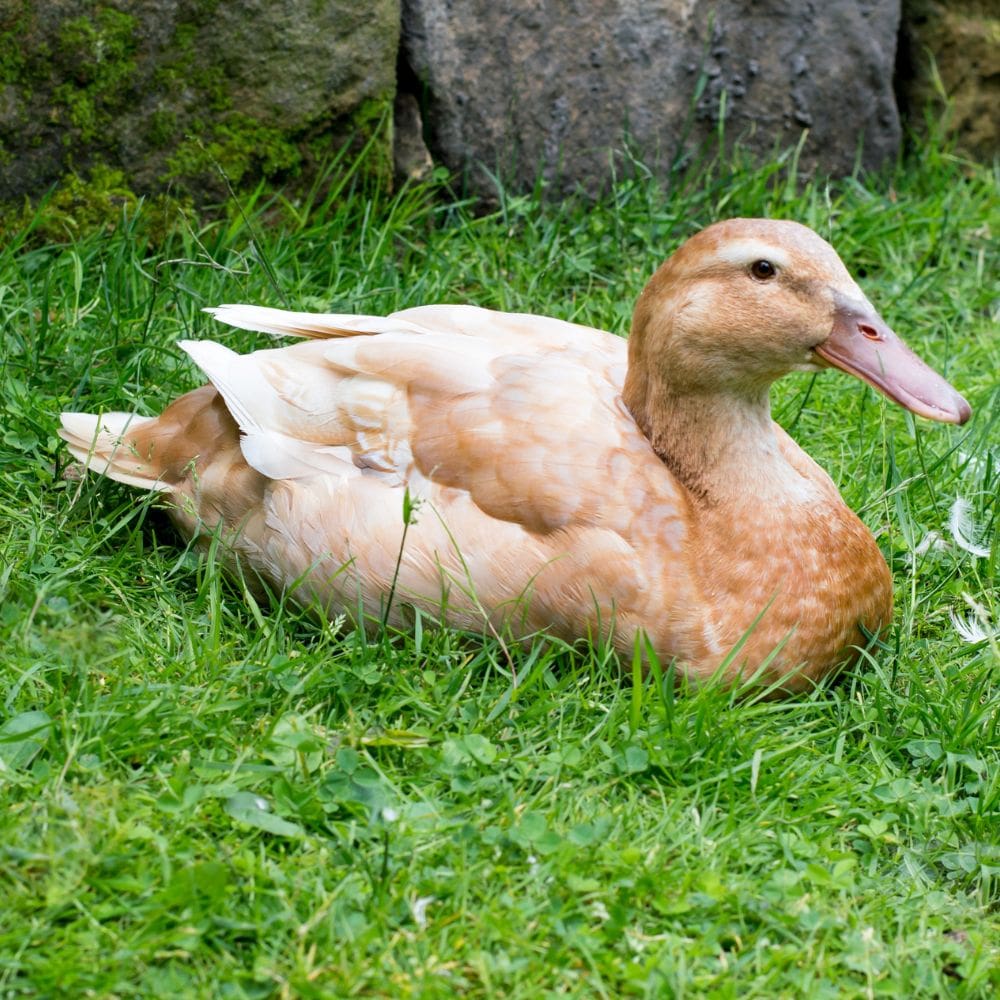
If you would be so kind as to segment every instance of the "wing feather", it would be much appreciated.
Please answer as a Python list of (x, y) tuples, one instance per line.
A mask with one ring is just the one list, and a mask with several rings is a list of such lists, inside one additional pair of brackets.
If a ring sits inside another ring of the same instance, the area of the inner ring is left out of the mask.
[(275, 336), (293, 336), (311, 339), (322, 339), (376, 334), (393, 331), (423, 332), (423, 328), (403, 320), (396, 320), (392, 317), (383, 317), (343, 314), (329, 314), (294, 312), (267, 307), (238, 304), (224, 304), (216, 307), (210, 307), (203, 310), (218, 320), (236, 328), (265, 333)]
[(608, 468), (631, 464), (642, 469), (649, 447), (619, 403), (626, 358), (625, 342), (608, 334), (557, 320), (457, 306), (422, 307), (384, 318), (286, 313), (279, 310), (223, 306), (215, 315), (234, 325), (271, 332), (300, 332), (323, 340), (239, 356), (217, 344), (183, 344), (219, 390), (244, 433), (243, 450), (249, 465), (270, 478), (296, 479), (317, 474), (378, 476), (414, 492), (443, 488), (465, 492), (482, 513), (544, 534), (575, 524), (624, 530), (643, 494), (625, 481), (616, 483), (618, 496), (608, 496)]

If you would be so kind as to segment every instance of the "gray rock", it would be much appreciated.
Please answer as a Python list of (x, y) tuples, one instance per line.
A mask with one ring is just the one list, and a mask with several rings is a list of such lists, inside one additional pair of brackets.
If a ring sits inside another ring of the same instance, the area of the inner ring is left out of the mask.
[(67, 173), (100, 164), (123, 170), (131, 187), (142, 193), (176, 185), (204, 200), (225, 193), (217, 163), (235, 185), (266, 177), (293, 176), (329, 156), (353, 136), (362, 142), (382, 126), (384, 170), (391, 176), (391, 121), (400, 15), (398, 0), (244, 0), (236, 4), (213, 0), (0, 0), (0, 200), (35, 194)]
[(876, 167), (897, 153), (901, 131), (892, 88), (900, 0), (766, 0), (750, 5), (734, 0), (520, 0), (500, 4), (486, 0), (403, 0), (403, 54), (420, 82), (433, 153), (454, 170), (466, 171), (474, 190), (493, 191), (492, 172), (523, 189), (541, 175), (559, 192), (579, 185), (592, 192), (605, 184), (614, 152), (629, 148), (648, 164), (663, 171), (676, 156), (714, 138), (724, 111), (726, 140), (738, 139), (762, 156), (797, 143), (804, 128), (810, 129), (800, 165), (836, 173), (850, 172), (859, 153), (864, 167)]

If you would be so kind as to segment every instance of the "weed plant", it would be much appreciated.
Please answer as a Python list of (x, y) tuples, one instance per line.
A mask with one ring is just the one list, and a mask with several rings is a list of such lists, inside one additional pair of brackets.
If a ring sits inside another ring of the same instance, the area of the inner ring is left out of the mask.
[[(325, 190), (296, 204), (264, 189), (221, 216), (150, 244), (143, 206), (127, 207), (114, 231), (42, 246), (31, 221), (0, 253), (0, 651), (0, 995), (11, 996), (329, 997), (993, 996), (1000, 987), (1000, 670), (997, 591), (1000, 440), (997, 174), (929, 145), (882, 177), (830, 183), (798, 179), (793, 155), (759, 169), (735, 159), (701, 164), (661, 186), (636, 165), (596, 203), (505, 194), (486, 212), (436, 186), (370, 192), (340, 163)], [(95, 476), (77, 477), (55, 433), (60, 409), (157, 411), (200, 379), (175, 341), (210, 337), (247, 351), (266, 339), (215, 326), (201, 308), (233, 300), (317, 310), (382, 313), (436, 300), (538, 312), (626, 333), (633, 301), (653, 269), (686, 235), (717, 218), (739, 215), (797, 218), (831, 240), (887, 320), (971, 400), (977, 416), (963, 429), (922, 423), (844, 375), (790, 376), (775, 391), (775, 415), (826, 469), (878, 538), (896, 579), (897, 615), (892, 638), (840, 681), (796, 700), (772, 704), (710, 686), (679, 691), (662, 675), (629, 685), (630, 669), (599, 648), (542, 641), (525, 650), (416, 623), (411, 633), (375, 635), (318, 624), (284, 600), (265, 606), (220, 573), (217, 558), (187, 551), (149, 498)]]

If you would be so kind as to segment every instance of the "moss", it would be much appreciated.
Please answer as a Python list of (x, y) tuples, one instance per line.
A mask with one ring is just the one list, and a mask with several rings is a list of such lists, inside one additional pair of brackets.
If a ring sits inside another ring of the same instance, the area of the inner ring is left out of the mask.
[(208, 138), (204, 139), (197, 135), (187, 138), (167, 161), (168, 170), (165, 178), (185, 181), (220, 168), (234, 187), (249, 177), (270, 177), (295, 170), (303, 159), (296, 145), (281, 131), (244, 114), (232, 113), (222, 122), (212, 126)]
[(111, 232), (126, 219), (139, 216), (143, 232), (152, 243), (160, 243), (183, 222), (194, 217), (190, 199), (166, 194), (159, 195), (144, 203), (140, 212), (141, 199), (128, 185), (123, 172), (103, 165), (95, 165), (86, 178), (74, 172), (67, 174), (48, 197), (35, 206), (27, 201), (19, 208), (9, 206), (0, 213), (0, 238), (30, 228), (32, 242), (44, 244), (65, 242), (99, 231)]
[(100, 229), (112, 229), (122, 217), (123, 210), (134, 210), (138, 200), (126, 183), (123, 172), (102, 166), (95, 166), (87, 180), (75, 173), (67, 175), (48, 200), (39, 206), (35, 231), (43, 239), (49, 241), (71, 238)]
[(337, 156), (346, 145), (356, 153), (367, 147), (363, 175), (385, 189), (391, 189), (393, 177), (393, 141), (392, 116), (393, 96), (389, 95), (384, 98), (367, 100), (352, 114), (341, 117), (321, 128), (314, 128), (316, 135), (305, 144), (310, 161), (319, 164), (325, 163)]
[(92, 17), (82, 16), (63, 22), (58, 33), (59, 47), (76, 82), (84, 86), (99, 85), (103, 88), (113, 87), (136, 70), (132, 57), (135, 49), (134, 38), (137, 23), (134, 17), (110, 8), (99, 8)]
[(228, 88), (228, 80), (222, 65), (216, 60), (203, 61), (198, 45), (199, 26), (196, 22), (184, 21), (176, 25), (173, 36), (167, 50), (169, 54), (157, 68), (152, 79), (155, 88), (169, 93), (184, 89), (194, 94), (194, 101), (201, 110), (227, 111), (232, 103)]
[(363, 102), (347, 119), (350, 128), (360, 136), (370, 138), (386, 125), (391, 118), (393, 99), (393, 94), (380, 99), (370, 99)]
[[(184, 189), (203, 206), (224, 200), (228, 194), (219, 166), (237, 192), (265, 181), (308, 185), (345, 147), (355, 152), (368, 145), (363, 173), (380, 183), (392, 183), (391, 95), (368, 101), (349, 115), (338, 116), (321, 107), (291, 124), (276, 112), (241, 105), (232, 90), (244, 85), (238, 72), (229, 72), (240, 55), (205, 43), (212, 35), (221, 0), (179, 0), (171, 10), (172, 26), (156, 21), (162, 33), (151, 30), (138, 6), (115, 0), (85, 0), (77, 5), (43, 5), (31, 0), (8, 0), (0, 5), (0, 165), (0, 198), (19, 199), (55, 183), (75, 209), (63, 208), (62, 233), (73, 227), (81, 204), (80, 184), (89, 185), (77, 172), (96, 162), (124, 170), (133, 192)], [(108, 186), (97, 176), (97, 189)]]
[(0, 36), (0, 85), (7, 85), (16, 83), (23, 77), (26, 61), (21, 47), (16, 43), (16, 32), (2, 32)]
[(177, 133), (179, 126), (178, 117), (174, 111), (166, 109), (158, 109), (150, 115), (147, 124), (146, 135), (151, 146), (161, 148), (168, 146), (173, 140)]
[(64, 22), (60, 27), (57, 38), (57, 55), (67, 79), (53, 90), (53, 99), (57, 107), (62, 107), (76, 134), (69, 132), (64, 136), (64, 144), (72, 144), (79, 140), (91, 143), (112, 121), (115, 113), (125, 102), (136, 73), (136, 64), (134, 59), (136, 18), (110, 8), (99, 8), (91, 17), (81, 16)]
[(17, 83), (23, 78), (27, 61), (26, 48), (24, 42), (29, 20), (29, 13), (26, 0), (21, 0), (20, 4), (13, 3), (6, 5), (6, 9), (0, 11), (0, 85)]

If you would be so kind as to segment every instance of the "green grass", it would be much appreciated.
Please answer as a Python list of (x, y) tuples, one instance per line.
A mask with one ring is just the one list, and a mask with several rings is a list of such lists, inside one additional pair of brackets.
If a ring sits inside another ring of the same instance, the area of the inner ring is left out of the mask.
[[(966, 642), (948, 615), (972, 613), (965, 594), (997, 619), (1000, 336), (997, 331), (998, 177), (929, 146), (881, 180), (801, 184), (790, 161), (765, 169), (709, 164), (665, 193), (640, 173), (595, 205), (509, 196), (485, 216), (426, 188), (367, 199), (347, 181), (327, 199), (294, 206), (262, 195), (228, 217), (150, 247), (139, 214), (107, 234), (39, 247), (27, 231), (0, 252), (0, 410), (0, 995), (7, 996), (895, 996), (993, 996), (1000, 985), (1000, 659), (996, 641)], [(290, 605), (258, 606), (209, 559), (183, 550), (161, 511), (133, 491), (94, 477), (70, 478), (55, 430), (60, 409), (157, 409), (198, 381), (176, 340), (213, 335), (242, 350), (265, 340), (215, 327), (200, 308), (228, 300), (371, 313), (439, 300), (536, 311), (624, 332), (641, 284), (684, 235), (716, 218), (741, 214), (795, 217), (831, 239), (889, 322), (969, 397), (977, 416), (961, 430), (916, 421), (846, 376), (790, 377), (776, 389), (775, 411), (877, 534), (895, 577), (899, 612), (891, 641), (838, 684), (796, 701), (767, 704), (710, 687), (680, 695), (655, 679), (632, 689), (604, 651), (545, 644), (507, 654), (494, 642), (429, 629), (376, 638), (319, 627)], [(992, 554), (977, 558), (954, 545), (946, 525), (956, 495), (966, 498)]]

